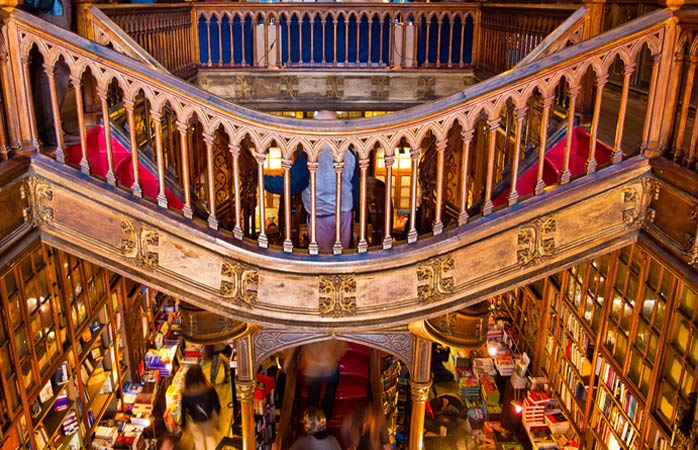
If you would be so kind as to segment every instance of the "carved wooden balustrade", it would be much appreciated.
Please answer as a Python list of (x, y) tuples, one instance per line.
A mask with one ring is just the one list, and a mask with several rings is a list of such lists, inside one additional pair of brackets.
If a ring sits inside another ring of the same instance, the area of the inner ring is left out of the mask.
[[(151, 55), (167, 69), (172, 73), (182, 78), (187, 78), (195, 73), (196, 47), (196, 42), (193, 36), (191, 4), (127, 5), (119, 5), (101, 4), (98, 8), (140, 45), (147, 53)], [(92, 15), (91, 20), (99, 20)]]
[[(208, 202), (205, 219), (211, 229), (218, 229), (222, 220), (217, 199), (215, 146), (226, 145), (232, 203), (230, 219), (232, 240), (243, 240), (243, 198), (256, 196), (257, 211), (265, 211), (266, 196), (261, 182), (271, 148), (281, 149), (285, 192), (289, 193), (290, 168), (295, 155), (304, 150), (309, 158), (311, 199), (315, 197), (316, 161), (321, 150), (327, 145), (335, 156), (336, 184), (340, 186), (343, 155), (353, 147), (360, 167), (360, 196), (355, 244), (357, 252), (366, 252), (371, 244), (385, 250), (395, 246), (393, 176), (396, 159), (409, 148), (410, 167), (406, 238), (409, 244), (443, 232), (445, 227), (457, 227), (477, 216), (487, 216), (495, 210), (494, 188), (497, 180), (503, 179), (502, 152), (508, 152), (511, 165), (510, 192), (505, 202), (510, 206), (518, 203), (517, 166), (523, 151), (536, 135), (538, 144), (533, 196), (539, 196), (571, 180), (570, 161), (575, 101), (587, 79), (591, 81), (594, 107), (589, 129), (590, 136), (583, 175), (592, 175), (598, 168), (595, 149), (602, 112), (603, 92), (610, 65), (619, 60), (625, 65), (625, 80), (617, 113), (611, 164), (635, 151), (624, 146), (624, 128), (628, 90), (636, 59), (645, 46), (654, 54), (648, 107), (641, 138), (643, 149), (654, 150), (659, 144), (665, 82), (672, 60), (668, 58), (675, 29), (668, 10), (659, 11), (537, 62), (536, 67), (528, 66), (497, 76), (438, 102), (375, 118), (349, 121), (335, 120), (319, 122), (276, 117), (238, 107), (205, 93), (175, 77), (155, 71), (109, 49), (100, 47), (15, 9), (6, 18), (9, 58), (3, 58), (3, 93), (15, 88), (20, 95), (6, 96), (18, 127), (10, 127), (10, 141), (26, 150), (39, 148), (36, 131), (28, 87), (28, 55), (33, 46), (42, 54), (49, 79), (53, 82), (52, 68), (60, 57), (68, 63), (75, 93), (82, 154), (76, 164), (84, 174), (96, 176), (88, 158), (86, 94), (92, 95), (102, 103), (102, 119), (105, 125), (107, 166), (103, 176), (110, 185), (122, 185), (115, 171), (106, 93), (115, 89), (120, 92), (129, 125), (134, 181), (127, 186), (137, 198), (142, 196), (136, 127), (132, 123), (136, 98), (143, 95), (154, 130), (150, 142), (157, 166), (157, 204), (165, 211), (171, 204), (166, 183), (166, 173), (175, 171), (181, 186), (181, 214), (187, 219), (194, 220), (193, 187), (197, 185)], [(556, 89), (561, 87), (568, 92), (566, 145), (560, 173), (550, 174), (543, 158), (549, 134), (550, 116)], [(367, 231), (369, 216), (367, 197), (369, 167), (376, 157), (385, 168), (384, 222), (382, 240), (369, 242)], [(433, 196), (433, 219), (428, 229), (417, 230), (419, 158), (433, 145), (436, 152), (435, 184)], [(244, 190), (241, 175), (242, 154), (255, 159), (257, 183)], [(508, 149), (497, 148), (497, 133), (507, 115), (511, 116), (513, 143)], [(316, 213), (311, 207), (309, 222), (309, 254), (317, 254)], [(265, 220), (259, 220), (255, 236), (258, 247), (269, 247)], [(295, 250), (289, 226), (281, 230), (284, 252)], [(163, 115), (176, 126), (179, 135), (163, 138)], [(447, 196), (455, 200), (454, 220), (446, 223)], [(291, 211), (290, 195), (285, 195), (281, 209), (288, 225)], [(192, 148), (189, 136), (193, 132), (201, 133), (201, 144)], [(62, 163), (67, 156), (61, 142), (54, 155)], [(338, 231), (334, 254), (346, 252), (339, 242)], [(455, 161), (456, 172), (448, 172), (446, 161)], [(59, 111), (54, 101), (54, 118), (60, 123)], [(171, 151), (176, 136), (179, 141), (176, 153)], [(476, 203), (483, 205), (477, 212), (470, 209)], [(534, 104), (542, 105), (540, 109), (528, 107)]]

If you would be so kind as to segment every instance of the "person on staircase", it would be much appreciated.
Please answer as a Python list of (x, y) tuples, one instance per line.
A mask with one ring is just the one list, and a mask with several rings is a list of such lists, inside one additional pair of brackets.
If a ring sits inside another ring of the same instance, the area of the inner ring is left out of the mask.
[(322, 411), (316, 408), (310, 408), (304, 412), (303, 422), (304, 428), (307, 435), (299, 437), (291, 446), (289, 450), (341, 450), (339, 443), (335, 437), (329, 434), (326, 430), (326, 417)]
[(345, 450), (389, 450), (393, 447), (390, 445), (386, 419), (382, 409), (379, 405), (373, 405), (368, 399), (364, 399), (357, 406), (352, 413), (343, 419), (341, 430), (341, 435)]
[[(317, 407), (321, 406), (326, 418), (331, 419), (333, 415), (333, 409), (339, 381), (339, 361), (347, 351), (347, 344), (343, 341), (332, 339), (304, 345), (301, 349), (300, 365), (308, 395), (308, 407)], [(323, 385), (325, 388), (324, 397), (320, 398)]]

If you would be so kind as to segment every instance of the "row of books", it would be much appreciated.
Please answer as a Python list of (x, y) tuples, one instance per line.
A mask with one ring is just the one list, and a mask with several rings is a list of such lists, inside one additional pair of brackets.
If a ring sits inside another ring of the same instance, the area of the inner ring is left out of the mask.
[(638, 424), (632, 422), (623, 414), (620, 411), (608, 392), (604, 389), (600, 389), (597, 396), (597, 406), (606, 418), (608, 422), (615, 430), (622, 441), (629, 446), (637, 439), (638, 433)]
[(613, 367), (607, 361), (602, 360), (600, 371), (600, 377), (609, 390), (621, 405), (625, 414), (629, 418), (636, 423), (638, 428), (641, 428), (642, 416), (642, 409), (638, 401), (627, 386), (623, 383)]

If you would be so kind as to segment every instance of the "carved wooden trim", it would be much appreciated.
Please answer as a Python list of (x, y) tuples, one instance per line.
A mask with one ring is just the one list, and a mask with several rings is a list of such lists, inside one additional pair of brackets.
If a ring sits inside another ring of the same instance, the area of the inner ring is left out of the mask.
[(344, 76), (327, 76), (326, 79), (326, 97), (332, 99), (339, 99), (343, 98), (344, 94)]
[(373, 76), (371, 79), (371, 85), (375, 87), (375, 88), (371, 90), (371, 99), (378, 100), (383, 100), (388, 98), (389, 96), (390, 78), (386, 76)]
[(417, 289), (420, 303), (431, 303), (437, 301), (454, 292), (455, 286), (453, 276), (444, 276), (449, 272), (453, 270), (455, 266), (455, 262), (452, 256), (441, 256), (429, 260), (426, 264), (418, 266), (417, 271), (417, 279), (425, 284), (419, 285)]
[(47, 225), (52, 223), (54, 219), (54, 210), (51, 204), (54, 198), (54, 193), (53, 186), (45, 182), (40, 177), (30, 176), (28, 182), (30, 189), (33, 194), (34, 204), (32, 209), (34, 222), (37, 225)]
[(540, 264), (542, 262), (555, 256), (556, 252), (555, 238), (557, 227), (556, 220), (551, 216), (537, 218), (527, 225), (520, 226), (517, 238), (517, 261), (523, 267)]
[(126, 218), (121, 221), (120, 227), (122, 232), (126, 234), (126, 237), (122, 238), (119, 246), (119, 250), (124, 257), (133, 261), (136, 266), (153, 268), (157, 266), (159, 262), (159, 256), (157, 252), (151, 251), (153, 246), (159, 245), (159, 232), (156, 230), (150, 230), (140, 227), (136, 227), (130, 219)]
[(299, 78), (296, 74), (292, 76), (285, 76), (281, 78), (280, 90), (281, 98), (294, 100), (298, 98), (299, 92), (298, 86), (299, 84)]
[(232, 299), (235, 304), (251, 307), (257, 302), (258, 294), (259, 272), (249, 265), (242, 264), (231, 260), (225, 260), (221, 267), (221, 272), (220, 295), (225, 298)]
[(347, 275), (334, 275), (320, 279), (319, 284), (319, 307), (321, 316), (340, 317), (352, 316), (356, 314), (356, 293), (357, 291), (356, 280), (353, 276)]

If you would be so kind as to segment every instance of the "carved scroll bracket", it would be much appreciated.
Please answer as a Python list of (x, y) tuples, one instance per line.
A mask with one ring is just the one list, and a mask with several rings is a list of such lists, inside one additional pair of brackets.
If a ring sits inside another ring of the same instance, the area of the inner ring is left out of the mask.
[(49, 224), (54, 221), (54, 211), (52, 205), (54, 194), (53, 188), (50, 184), (46, 183), (39, 178), (34, 176), (28, 177), (28, 182), (30, 190), (33, 194), (33, 205), (32, 209), (33, 213), (33, 220), (36, 225)]

